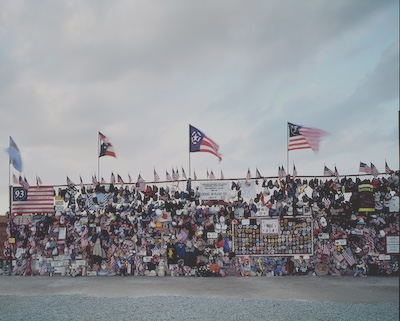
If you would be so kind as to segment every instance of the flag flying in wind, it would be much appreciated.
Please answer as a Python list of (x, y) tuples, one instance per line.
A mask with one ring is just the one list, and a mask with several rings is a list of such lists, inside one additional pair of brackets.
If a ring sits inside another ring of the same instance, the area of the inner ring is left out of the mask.
[(116, 158), (116, 155), (112, 144), (111, 144), (106, 136), (99, 132), (100, 148), (100, 152), (99, 157), (106, 156), (111, 156)]
[(215, 176), (212, 170), (211, 171), (209, 177), (209, 179), (214, 180), (215, 178)]
[(335, 176), (334, 172), (326, 166), (324, 166), (324, 176)]
[(335, 173), (334, 171), (337, 181), (339, 181), (340, 177), (340, 176), (337, 169), (336, 164), (335, 167)]
[(9, 143), (9, 147), (7, 150), (7, 151), (9, 155), (9, 163), (13, 165), (13, 166), (17, 171), (22, 172), (22, 167), (23, 169), (21, 155), (19, 150), (15, 142), (10, 135)]
[(119, 174), (117, 174), (117, 178), (119, 183), (123, 185), (124, 183), (123, 179), (122, 178)]
[(319, 152), (319, 146), (321, 138), (328, 135), (328, 133), (320, 129), (298, 125), (292, 123), (288, 123), (289, 135), (288, 147), (288, 151), (292, 150), (305, 149), (311, 148), (315, 152)]
[(172, 181), (172, 177), (171, 176), (168, 172), (167, 170), (166, 172), (166, 180), (168, 181)]
[(391, 170), (387, 163), (385, 159), (385, 173), (388, 174), (393, 174), (394, 172), (392, 169)]
[(372, 162), (370, 167), (371, 169), (371, 174), (375, 177), (377, 177), (379, 175), (379, 171), (375, 166)]
[(67, 176), (67, 186), (70, 188), (74, 188), (75, 187), (75, 183)]
[(293, 163), (293, 176), (292, 174), (293, 178), (294, 180), (297, 176), (298, 174), (295, 166)]
[(218, 157), (219, 161), (223, 160), (222, 159), (222, 155), (219, 152), (219, 145), (217, 144), (211, 139), (198, 129), (194, 127), (191, 125), (189, 125), (190, 133), (190, 152), (207, 152), (212, 154)]
[(160, 180), (160, 176), (158, 175), (155, 169), (154, 170), (154, 181), (157, 182)]
[(371, 167), (370, 167), (366, 164), (362, 162), (360, 162), (359, 171), (359, 172), (363, 172), (367, 174), (371, 174)]

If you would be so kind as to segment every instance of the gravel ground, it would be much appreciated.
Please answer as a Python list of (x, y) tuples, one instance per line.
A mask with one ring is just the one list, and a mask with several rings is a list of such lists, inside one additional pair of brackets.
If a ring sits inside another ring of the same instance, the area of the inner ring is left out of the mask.
[(351, 304), (332, 302), (291, 301), (279, 300), (231, 299), (169, 296), (157, 296), (137, 298), (118, 298), (92, 297), (77, 295), (58, 295), (37, 297), (27, 296), (23, 297), (11, 296), (0, 296), (1, 315), (0, 320), (38, 320), (42, 321), (51, 320), (156, 320), (274, 320), (353, 320), (399, 320), (399, 303), (357, 304)]
[(0, 281), (0, 320), (38, 320), (42, 321), (51, 320), (104, 320), (111, 321), (128, 320), (132, 321), (163, 320), (289, 320), (297, 321), (309, 320), (363, 320), (399, 320), (399, 277), (384, 278), (376, 277), (359, 278), (349, 277), (284, 277), (240, 278), (236, 277), (216, 278), (167, 277), (163, 278), (135, 277), (17, 277), (1, 276)]

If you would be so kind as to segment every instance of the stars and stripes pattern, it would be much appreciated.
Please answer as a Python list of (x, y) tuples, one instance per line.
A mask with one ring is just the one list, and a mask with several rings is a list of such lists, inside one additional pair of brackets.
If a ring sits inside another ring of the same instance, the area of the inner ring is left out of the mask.
[(355, 260), (354, 259), (353, 254), (350, 248), (347, 248), (346, 251), (345, 251), (342, 253), (343, 257), (351, 267), (352, 266), (355, 264)]
[(372, 162), (370, 167), (371, 169), (371, 175), (374, 175), (372, 176), (377, 177), (379, 175), (379, 171), (373, 163)]
[(12, 213), (17, 215), (24, 214), (33, 214), (42, 213), (53, 214), (55, 213), (54, 204), (54, 196), (55, 194), (53, 186), (32, 186), (27, 189), (27, 196), (26, 200), (16, 201), (12, 200)]
[(154, 181), (157, 182), (160, 180), (160, 176), (158, 175), (155, 169), (154, 170)]
[(371, 167), (366, 164), (367, 163), (360, 162), (359, 171), (360, 172), (366, 173), (367, 174), (371, 174)]
[(321, 138), (328, 135), (327, 132), (317, 128), (308, 127), (291, 123), (288, 123), (289, 136), (288, 147), (288, 151), (294, 150), (305, 149), (311, 149), (315, 152), (318, 152)]
[(298, 173), (294, 164), (293, 165), (293, 176), (292, 174), (293, 178), (294, 179), (297, 177)]
[(326, 166), (324, 166), (324, 171), (323, 175), (327, 177), (331, 176), (335, 176), (334, 172)]
[(385, 162), (385, 173), (388, 174), (393, 174), (394, 172), (388, 165), (386, 159)]

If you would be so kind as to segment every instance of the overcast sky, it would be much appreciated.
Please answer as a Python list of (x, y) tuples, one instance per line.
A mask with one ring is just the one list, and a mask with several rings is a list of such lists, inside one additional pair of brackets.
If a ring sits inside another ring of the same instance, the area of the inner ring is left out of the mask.
[[(154, 167), (163, 181), (166, 171), (183, 167), (189, 177), (189, 124), (195, 126), (220, 145), (221, 161), (209, 153), (190, 153), (191, 171), (195, 171), (198, 178), (206, 178), (206, 170), (213, 171), (218, 179), (222, 170), (225, 178), (245, 177), (249, 167), (253, 177), (257, 167), (263, 176), (276, 176), (280, 165), (291, 173), (294, 162), (299, 175), (322, 175), (324, 165), (333, 170), (336, 165), (339, 174), (358, 174), (360, 161), (373, 164), (383, 173), (385, 158), (392, 169), (399, 168), (399, 140), (398, 121), (399, 97), (399, 1), (354, 0), (214, 1), (143, 1), (124, 0), (102, 1), (42, 1), (0, 0), (0, 134), (3, 150), (8, 147), (10, 135), (22, 151), (23, 173), (33, 186), (37, 174), (45, 185), (65, 184), (67, 176), (78, 185), (80, 174), (86, 184), (98, 170), (98, 131), (106, 135), (114, 146), (118, 158), (100, 157), (100, 175), (108, 182), (112, 171), (128, 181), (128, 172), (135, 182), (139, 174), (147, 181), (152, 181)], [(319, 128), (331, 133), (321, 141), (319, 154), (315, 154), (311, 149), (290, 152), (287, 169), (287, 122)], [(8, 154), (4, 151), (0, 156), (0, 215), (8, 210), (8, 182), (13, 173), (20, 174), (12, 168), (9, 176)]]

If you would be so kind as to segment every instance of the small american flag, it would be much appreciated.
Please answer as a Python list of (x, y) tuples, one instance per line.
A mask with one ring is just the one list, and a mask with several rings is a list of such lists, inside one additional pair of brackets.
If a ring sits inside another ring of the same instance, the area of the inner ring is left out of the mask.
[(379, 171), (372, 162), (371, 164), (371, 168), (370, 166), (371, 170), (371, 174), (375, 177), (377, 177), (379, 175)]
[(329, 176), (327, 177), (332, 176), (334, 176), (335, 175), (333, 171), (331, 170), (326, 166), (324, 166), (324, 176)]
[(107, 184), (104, 178), (102, 176), (101, 179), (101, 184)]
[(111, 176), (110, 183), (113, 184), (115, 184), (116, 180), (114, 173), (112, 171)]
[(186, 175), (183, 166), (182, 169), (182, 178), (186, 180), (187, 180), (187, 176)]
[(169, 173), (166, 171), (166, 180), (168, 181), (172, 181), (172, 179)]
[(96, 175), (95, 175), (93, 176), (92, 177), (92, 183), (93, 185), (97, 185), (98, 183)]
[(340, 176), (336, 167), (335, 165), (335, 175), (338, 182), (340, 178)]
[(131, 183), (132, 183), (132, 180), (130, 175), (128, 172), (128, 182)]
[(160, 178), (155, 169), (154, 170), (154, 181), (157, 182), (161, 179)]
[(221, 169), (221, 179), (224, 179), (224, 175)]
[(122, 186), (124, 183), (124, 182), (122, 178), (118, 173), (117, 175), (118, 181)]
[(394, 172), (388, 165), (386, 161), (385, 162), (385, 173), (388, 174), (393, 174)]
[(293, 179), (295, 179), (297, 177), (298, 173), (294, 164), (293, 165)]
[(363, 172), (367, 174), (371, 174), (371, 168), (366, 164), (362, 162), (360, 162), (359, 171), (359, 172)]
[(251, 175), (250, 170), (249, 168), (246, 176), (246, 180), (247, 182), (250, 178), (251, 180)]
[(197, 180), (197, 176), (194, 170), (194, 180)]
[(15, 174), (13, 174), (13, 182), (14, 184), (18, 184), (19, 182)]
[(215, 178), (215, 174), (214, 176), (212, 169), (209, 176), (209, 180), (210, 179), (214, 180)]
[(256, 178), (258, 178), (258, 179), (262, 177), (258, 169), (256, 167)]
[(329, 255), (330, 253), (330, 251), (328, 246), (325, 242), (323, 245), (323, 254), (325, 255)]
[(342, 253), (344, 254), (342, 254), (344, 258), (350, 266), (353, 266), (355, 264), (355, 260), (354, 259), (353, 254), (350, 248), (346, 248), (348, 249)]
[(67, 186), (70, 188), (74, 188), (75, 187), (75, 183), (67, 176)]
[(82, 189), (84, 185), (83, 182), (82, 178), (80, 175), (80, 186)]

